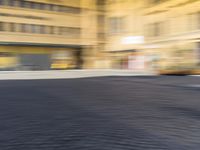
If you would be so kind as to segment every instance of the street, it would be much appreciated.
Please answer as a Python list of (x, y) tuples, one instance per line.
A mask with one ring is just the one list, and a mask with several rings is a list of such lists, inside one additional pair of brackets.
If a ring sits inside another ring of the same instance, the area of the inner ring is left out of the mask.
[(99, 77), (76, 79), (18, 80), (4, 80), (0, 81), (0, 150), (200, 150), (200, 77), (184, 76), (138, 76), (136, 77)]

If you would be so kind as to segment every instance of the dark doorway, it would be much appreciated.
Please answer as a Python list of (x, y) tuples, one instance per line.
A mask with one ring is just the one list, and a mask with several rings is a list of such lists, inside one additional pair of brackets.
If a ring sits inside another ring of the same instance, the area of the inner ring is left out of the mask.
[(82, 69), (83, 65), (83, 56), (82, 49), (78, 49), (75, 51), (76, 63), (76, 69)]

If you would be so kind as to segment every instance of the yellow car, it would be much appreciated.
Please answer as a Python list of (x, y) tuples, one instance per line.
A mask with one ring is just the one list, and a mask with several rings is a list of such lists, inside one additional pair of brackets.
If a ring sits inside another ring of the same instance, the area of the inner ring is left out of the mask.
[(51, 69), (55, 69), (56, 71), (56, 69), (61, 70), (68, 69), (72, 68), (72, 66), (70, 62), (66, 60), (58, 60), (54, 61), (51, 65)]

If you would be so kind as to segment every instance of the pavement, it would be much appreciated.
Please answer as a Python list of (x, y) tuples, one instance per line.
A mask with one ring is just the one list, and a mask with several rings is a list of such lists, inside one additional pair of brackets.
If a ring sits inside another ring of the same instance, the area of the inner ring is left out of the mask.
[(94, 77), (113, 76), (137, 76), (144, 75), (142, 76), (154, 75), (155, 73), (151, 71), (138, 71), (128, 70), (102, 69), (85, 69), (81, 70), (57, 70), (39, 71), (0, 71), (0, 80), (21, 80), (46, 79), (64, 79), (81, 78)]
[(72, 79), (9, 80), (4, 80), (0, 81), (0, 150), (199, 150), (200, 144), (200, 85), (200, 81), (199, 77), (183, 76), (135, 76), (123, 77), (111, 76), (109, 77), (96, 77)]

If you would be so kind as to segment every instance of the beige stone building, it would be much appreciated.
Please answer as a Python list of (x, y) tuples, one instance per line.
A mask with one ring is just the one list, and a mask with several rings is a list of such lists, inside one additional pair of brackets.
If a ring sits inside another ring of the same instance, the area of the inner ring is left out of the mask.
[(200, 0), (169, 0), (161, 1), (156, 1), (149, 3), (149, 7), (144, 11), (145, 22), (146, 48), (152, 51), (157, 58), (161, 60), (161, 67), (167, 68), (167, 66), (171, 66), (171, 68), (180, 67), (194, 66), (199, 63), (200, 57), (199, 58), (200, 50)]
[[(168, 66), (176, 64), (185, 66), (198, 63), (200, 59), (199, 55), (200, 49), (199, 39), (200, 35), (200, 0), (107, 0), (107, 9), (106, 13), (107, 19), (107, 40), (106, 51), (111, 52), (114, 64), (118, 68), (129, 68), (129, 63), (131, 69), (134, 64), (138, 65), (142, 68), (150, 68), (153, 62), (159, 62), (159, 66)], [(139, 55), (139, 59), (134, 57)], [(142, 55), (145, 57), (140, 57)]]
[(183, 64), (186, 65), (180, 61), (181, 59), (194, 64), (198, 63), (200, 59), (199, 51), (200, 47), (199, 41), (200, 37), (200, 0), (0, 0), (0, 68), (22, 68), (48, 69), (89, 68), (110, 68), (140, 70), (150, 69), (159, 59), (159, 65), (163, 66), (174, 64), (179, 61)]
[[(144, 20), (143, 13), (146, 5), (146, 1), (144, 0), (109, 0), (107, 1), (106, 10), (106, 18), (107, 16), (106, 24), (107, 42), (105, 50), (111, 57), (112, 62), (112, 66), (113, 68), (122, 69), (137, 69), (132, 65), (134, 65), (134, 61), (140, 65), (138, 65), (138, 69), (144, 69), (145, 65), (142, 61), (143, 58), (142, 51), (144, 43)], [(136, 58), (138, 60), (133, 60)]]
[(24, 69), (65, 69), (70, 68), (93, 67), (94, 61), (96, 59), (89, 60), (94, 53), (97, 43), (96, 1), (92, 0), (1, 0), (0, 3), (0, 68), (3, 69), (13, 68)]

